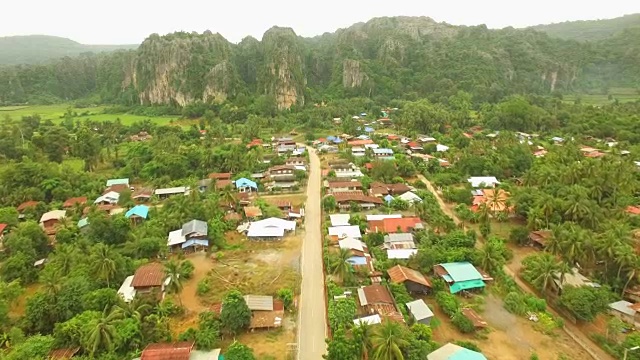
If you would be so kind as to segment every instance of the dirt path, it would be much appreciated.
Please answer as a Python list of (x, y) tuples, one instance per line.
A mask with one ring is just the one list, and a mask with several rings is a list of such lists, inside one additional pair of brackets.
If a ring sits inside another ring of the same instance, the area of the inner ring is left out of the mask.
[(208, 309), (205, 305), (204, 306), (196, 293), (198, 283), (207, 276), (208, 272), (213, 268), (213, 263), (207, 256), (207, 252), (198, 252), (186, 256), (186, 259), (192, 262), (194, 266), (194, 272), (191, 279), (188, 280), (183, 286), (181, 297), (183, 305), (189, 312), (194, 312), (199, 313)]
[[(613, 360), (613, 358), (596, 344), (575, 325), (565, 320), (565, 325), (563, 329), (567, 335), (571, 338), (580, 346), (595, 360)], [(518, 286), (524, 291), (537, 296), (536, 292), (527, 284), (520, 279), (516, 274), (521, 269), (521, 258), (515, 258), (518, 259), (504, 266), (505, 273), (513, 278)], [(428, 190), (432, 192), (444, 213), (451, 217), (457, 225), (460, 221), (454, 213), (446, 205), (431, 183), (422, 175), (418, 175), (418, 178), (426, 185)], [(548, 310), (555, 316), (562, 317), (559, 314), (549, 307)], [(482, 239), (476, 243), (479, 247), (482, 243)]]

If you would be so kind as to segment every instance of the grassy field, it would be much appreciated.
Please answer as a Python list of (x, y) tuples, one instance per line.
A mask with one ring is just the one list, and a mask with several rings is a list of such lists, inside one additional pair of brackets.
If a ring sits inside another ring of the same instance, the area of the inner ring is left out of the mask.
[(582, 104), (589, 105), (600, 106), (613, 103), (616, 99), (620, 102), (632, 102), (640, 100), (640, 95), (636, 89), (632, 88), (611, 88), (609, 91), (613, 99), (609, 99), (609, 95), (601, 94), (576, 94), (566, 95), (562, 98), (564, 102), (572, 103), (579, 97), (581, 98)]
[[(101, 121), (114, 120), (118, 118), (126, 125), (130, 125), (138, 121), (148, 119), (157, 124), (162, 125), (168, 125), (174, 122), (178, 122), (179, 116), (160, 116), (156, 117), (127, 114), (103, 114), (104, 106), (93, 107), (80, 109), (72, 109), (79, 114), (87, 113), (74, 119), (85, 120), (90, 119), (96, 121)], [(55, 123), (61, 122), (64, 114), (69, 106), (68, 104), (59, 104), (55, 105), (14, 106), (0, 107), (0, 122), (6, 115), (14, 119), (19, 119), (23, 116), (27, 116), (37, 114), (41, 116), (43, 120), (50, 120)], [(185, 126), (189, 126), (193, 123), (198, 123), (193, 121), (188, 121), (188, 124), (181, 121), (178, 125)]]

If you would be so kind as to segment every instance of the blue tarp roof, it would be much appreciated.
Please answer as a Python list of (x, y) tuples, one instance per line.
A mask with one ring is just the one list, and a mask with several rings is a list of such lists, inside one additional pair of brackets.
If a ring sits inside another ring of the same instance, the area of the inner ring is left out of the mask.
[(446, 263), (440, 264), (447, 272), (450, 276), (454, 282), (458, 282), (474, 280), (482, 280), (483, 278), (479, 272), (471, 263), (467, 262), (456, 262), (454, 263)]
[(182, 250), (183, 249), (196, 245), (204, 246), (208, 247), (209, 245), (209, 241), (207, 240), (197, 239), (193, 239), (185, 242), (181, 245)]
[(333, 142), (337, 144), (337, 143), (341, 143), (343, 142), (340, 138), (337, 138), (333, 139)]
[(393, 196), (389, 195), (386, 195), (384, 198), (384, 200), (388, 202), (389, 203), (393, 200)]
[(142, 218), (147, 219), (149, 210), (149, 207), (145, 205), (136, 205), (125, 213), (125, 218), (129, 218), (134, 215), (138, 216)]
[(367, 263), (366, 257), (360, 256), (353, 256), (348, 259), (347, 258), (347, 262), (353, 265), (366, 265)]
[(365, 127), (365, 130), (363, 131), (368, 132), (374, 132), (375, 130), (371, 127)]
[(335, 140), (337, 138), (334, 136), (328, 136), (325, 138), (329, 141)]
[(235, 181), (235, 183), (236, 187), (239, 188), (248, 186), (256, 189), (258, 188), (257, 183), (253, 181), (246, 178), (241, 178)]

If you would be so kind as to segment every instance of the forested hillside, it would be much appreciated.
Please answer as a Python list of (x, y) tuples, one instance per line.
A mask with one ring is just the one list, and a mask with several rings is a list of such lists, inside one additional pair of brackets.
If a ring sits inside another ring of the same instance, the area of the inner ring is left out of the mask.
[(18, 36), (0, 37), (0, 65), (32, 64), (41, 63), (51, 60), (67, 56), (76, 56), (88, 52), (94, 52), (94, 53), (115, 51), (121, 49), (134, 49), (139, 45), (85, 45), (66, 38), (52, 36), (38, 35), (33, 35), (29, 36)]
[(550, 24), (539, 25), (531, 27), (531, 29), (547, 33), (549, 36), (564, 39), (582, 41), (596, 41), (605, 39), (617, 34), (628, 28), (635, 27), (640, 27), (640, 14), (632, 14), (612, 19), (593, 20), (581, 21), (572, 21)]
[(478, 102), (495, 102), (509, 95), (526, 93), (547, 94), (555, 92), (600, 91), (609, 87), (636, 87), (640, 80), (640, 37), (636, 28), (625, 31), (605, 41), (584, 44), (552, 38), (542, 32), (515, 29), (489, 30), (485, 26), (463, 27), (439, 23), (427, 17), (378, 18), (314, 38), (299, 38), (292, 29), (275, 27), (267, 31), (261, 40), (248, 37), (238, 44), (232, 44), (219, 34), (176, 33), (163, 36), (153, 34), (136, 50), (61, 59), (46, 65), (24, 65), (0, 69), (0, 104), (56, 102), (87, 98), (104, 103), (182, 106), (199, 101), (218, 102), (260, 98), (263, 103), (278, 109), (346, 97), (365, 96), (383, 101), (395, 98), (416, 99), (422, 97), (439, 100), (463, 90), (471, 93)]

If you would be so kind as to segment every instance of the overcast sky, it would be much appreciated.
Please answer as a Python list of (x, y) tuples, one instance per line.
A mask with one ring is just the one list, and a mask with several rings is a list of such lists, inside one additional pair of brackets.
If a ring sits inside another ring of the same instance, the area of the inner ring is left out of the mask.
[(0, 24), (0, 36), (42, 34), (66, 37), (85, 44), (122, 44), (139, 43), (151, 33), (165, 34), (176, 31), (219, 32), (230, 41), (237, 42), (249, 34), (261, 40), (263, 33), (273, 25), (292, 27), (300, 36), (313, 36), (328, 32), (376, 17), (405, 15), (410, 16), (429, 16), (437, 21), (460, 25), (486, 24), (489, 28), (500, 28), (508, 26), (521, 27), (543, 23), (618, 17), (622, 15), (640, 12), (640, 0), (609, 0), (605, 1), (585, 0), (390, 0), (321, 0), (316, 2), (300, 0), (267, 0), (257, 1), (225, 0), (221, 1), (185, 0), (110, 0), (97, 2), (88, 0), (3, 0), (2, 5), (2, 20)]

